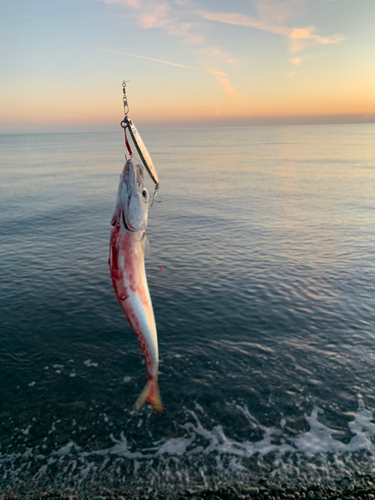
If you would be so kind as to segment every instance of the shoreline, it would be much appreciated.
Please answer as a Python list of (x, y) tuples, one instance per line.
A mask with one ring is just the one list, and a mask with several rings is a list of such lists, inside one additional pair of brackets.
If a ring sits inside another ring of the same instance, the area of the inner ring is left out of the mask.
[(375, 476), (366, 475), (357, 480), (344, 478), (335, 482), (323, 483), (318, 483), (307, 485), (278, 483), (260, 479), (254, 486), (244, 485), (230, 486), (218, 488), (195, 490), (187, 488), (181, 491), (172, 492), (142, 491), (130, 491), (125, 488), (116, 488), (112, 490), (108, 488), (101, 488), (79, 492), (67, 489), (63, 492), (50, 489), (35, 491), (26, 488), (22, 491), (14, 491), (7, 489), (0, 489), (0, 500), (108, 500), (252, 500), (280, 500), (306, 499), (311, 500), (340, 500), (359, 499), (368, 500), (375, 499)]

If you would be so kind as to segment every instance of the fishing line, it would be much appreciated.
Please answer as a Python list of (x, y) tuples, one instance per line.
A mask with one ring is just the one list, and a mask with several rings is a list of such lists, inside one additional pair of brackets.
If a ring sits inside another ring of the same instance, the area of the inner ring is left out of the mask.
[(122, 52), (122, 64), (123, 76), (123, 80), (125, 80), (125, 45), (124, 41), (123, 24), (123, 19), (121, 15), (119, 19), (120, 25), (120, 33)]
[[(127, 128), (129, 128), (130, 137), (133, 143), (141, 157), (143, 163), (155, 184), (155, 186), (151, 202), (151, 208), (155, 201), (159, 187), (159, 181), (151, 159), (146, 148), (133, 123), (128, 118), (129, 109), (126, 92), (125, 67), (125, 41), (122, 15), (119, 19), (120, 27), (120, 31), (122, 54), (123, 84), (122, 83), (123, 93), (124, 119), (121, 122), (121, 126), (124, 130), (124, 136), (126, 148), (131, 158), (132, 156), (132, 150), (127, 137)], [(127, 161), (126, 152), (125, 154), (125, 158)], [(144, 155), (147, 155), (145, 160)], [(136, 133), (137, 138), (134, 137)], [(151, 164), (151, 170), (149, 169)]]

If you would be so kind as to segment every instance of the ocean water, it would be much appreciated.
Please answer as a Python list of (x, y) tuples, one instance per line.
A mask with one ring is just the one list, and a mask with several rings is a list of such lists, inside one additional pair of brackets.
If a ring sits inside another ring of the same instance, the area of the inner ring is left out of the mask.
[(287, 483), (331, 480), (375, 472), (375, 125), (256, 127), (141, 132), (162, 181), (157, 203), (150, 209), (148, 234), (153, 254), (145, 263), (157, 323), (161, 364), (159, 382), (165, 412), (156, 416), (148, 404), (138, 414), (131, 407), (146, 382), (146, 370), (141, 350), (119, 306), (111, 284), (107, 260), (111, 218), (125, 151), (121, 129), (114, 133), (0, 135), (0, 486), (4, 488), (75, 488), (76, 492), (98, 487), (169, 491), (215, 487), (240, 481), (251, 484), (263, 479)]

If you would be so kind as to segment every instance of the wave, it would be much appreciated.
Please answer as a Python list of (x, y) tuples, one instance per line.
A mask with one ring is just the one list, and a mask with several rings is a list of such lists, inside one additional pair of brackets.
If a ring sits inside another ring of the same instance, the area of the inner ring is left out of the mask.
[[(178, 426), (179, 435), (166, 437), (154, 441), (152, 435), (142, 446), (127, 437), (126, 428), (117, 435), (109, 433), (110, 446), (100, 449), (88, 449), (72, 439), (46, 453), (40, 453), (40, 447), (27, 447), (22, 453), (0, 453), (0, 475), (2, 487), (16, 488), (23, 484), (43, 487), (74, 488), (78, 490), (96, 485), (121, 486), (136, 490), (176, 491), (188, 488), (198, 489), (226, 485), (240, 481), (253, 483), (263, 478), (283, 482), (307, 483), (313, 481), (331, 481), (344, 476), (351, 477), (359, 471), (363, 474), (373, 472), (375, 461), (375, 425), (372, 411), (366, 409), (361, 395), (358, 395), (358, 411), (349, 415), (348, 430), (351, 437), (346, 439), (347, 433), (330, 427), (319, 420), (324, 414), (322, 409), (314, 407), (310, 414), (304, 416), (310, 430), (293, 435), (283, 418), (278, 427), (266, 427), (255, 418), (246, 406), (234, 402), (226, 404), (236, 407), (245, 417), (253, 434), (261, 435), (260, 439), (246, 439), (239, 441), (228, 437), (222, 425), (208, 425), (202, 423), (206, 416), (203, 408), (196, 402), (193, 409), (184, 409), (185, 421)], [(140, 429), (151, 416), (151, 409), (146, 409), (141, 415), (131, 412), (130, 417)], [(26, 437), (32, 427), (32, 422), (22, 432)], [(55, 430), (54, 424), (50, 432)]]

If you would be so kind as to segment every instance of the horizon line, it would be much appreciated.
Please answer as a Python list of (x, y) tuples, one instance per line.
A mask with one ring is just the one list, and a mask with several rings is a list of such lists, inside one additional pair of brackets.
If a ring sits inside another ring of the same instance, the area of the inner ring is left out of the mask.
[[(264, 126), (283, 126), (336, 125), (375, 124), (375, 113), (369, 113), (365, 115), (361, 114), (331, 115), (272, 116), (240, 117), (221, 117), (180, 120), (137, 120), (137, 127), (146, 130), (173, 130), (177, 128), (183, 130), (215, 128), (238, 128)], [(21, 129), (17, 130), (17, 125), (13, 125), (8, 131), (0, 125), (0, 135), (6, 135), (62, 133), (78, 133), (101, 132), (108, 132), (118, 130), (114, 122), (98, 122), (88, 129), (87, 124), (68, 124), (58, 127), (54, 130), (54, 124), (49, 123), (37, 124), (27, 124), (28, 131)], [(30, 127), (36, 129), (38, 129), (30, 132)]]

